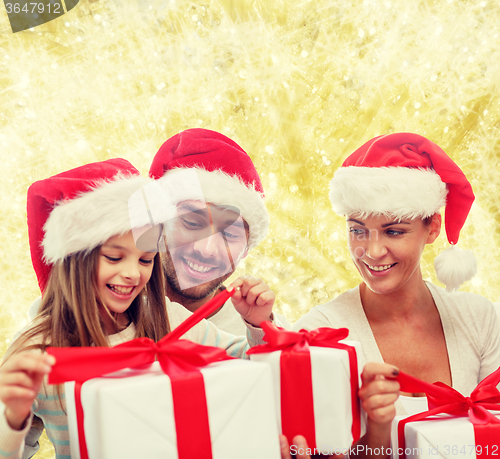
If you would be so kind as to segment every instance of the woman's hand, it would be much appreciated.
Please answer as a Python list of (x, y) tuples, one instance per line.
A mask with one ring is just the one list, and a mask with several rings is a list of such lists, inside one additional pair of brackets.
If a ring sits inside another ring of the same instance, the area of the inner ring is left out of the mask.
[(241, 276), (228, 286), (237, 289), (231, 299), (236, 309), (243, 319), (255, 326), (259, 327), (261, 322), (270, 319), (275, 299), (275, 293), (261, 279), (248, 276)]
[(44, 376), (50, 372), (56, 359), (50, 354), (42, 354), (38, 352), (21, 352), (13, 355), (6, 360), (0, 367), (0, 399), (5, 406), (5, 415), (8, 422), (11, 427), (16, 430), (21, 430), (31, 411), (32, 405), (39, 391), (43, 381)]
[(395, 366), (383, 363), (368, 362), (365, 366), (361, 376), (362, 382), (362, 386), (359, 391), (362, 407), (366, 412), (370, 421), (375, 424), (388, 424), (390, 425), (396, 414), (395, 406), (394, 404), (398, 397), (400, 388), (399, 383), (396, 379), (400, 371)]
[[(400, 384), (396, 379), (399, 371), (395, 366), (383, 363), (378, 363), (370, 362), (365, 365), (361, 376), (362, 382), (362, 386), (358, 393), (361, 400), (361, 404), (367, 415), (367, 427), (366, 434), (358, 441), (353, 449), (358, 457), (370, 457), (371, 455), (366, 453), (379, 447), (379, 451), (387, 450), (391, 445), (391, 424), (396, 415), (395, 402), (399, 395)], [(384, 454), (383, 456), (379, 455), (378, 459), (388, 456)]]

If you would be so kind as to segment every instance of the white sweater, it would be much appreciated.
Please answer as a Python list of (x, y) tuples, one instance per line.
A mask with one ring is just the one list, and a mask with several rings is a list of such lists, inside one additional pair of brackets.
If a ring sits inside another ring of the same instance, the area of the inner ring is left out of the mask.
[[(441, 318), (449, 359), (453, 387), (464, 395), (469, 395), (481, 380), (500, 366), (500, 329), (498, 319), (492, 303), (482, 296), (465, 292), (447, 293), (443, 288), (427, 283)], [(315, 307), (293, 325), (294, 330), (305, 329), (311, 330), (320, 327), (349, 328), (349, 339), (360, 341), (362, 346), (361, 364), (371, 361), (376, 362), (384, 362), (363, 309), (360, 296), (359, 286), (344, 293), (328, 303)], [(396, 403), (397, 415), (407, 414), (399, 399)]]

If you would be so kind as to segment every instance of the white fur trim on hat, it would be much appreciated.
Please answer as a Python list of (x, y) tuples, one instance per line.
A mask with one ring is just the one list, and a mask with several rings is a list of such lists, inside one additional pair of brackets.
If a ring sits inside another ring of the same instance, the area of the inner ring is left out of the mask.
[(333, 210), (340, 215), (360, 214), (361, 216), (374, 215), (394, 215), (400, 218), (425, 218), (432, 215), (445, 205), (447, 192), (446, 186), (435, 171), (431, 169), (400, 167), (363, 167), (349, 166), (338, 169), (330, 184), (330, 198)]
[(43, 240), (44, 256), (45, 261), (50, 264), (62, 259), (71, 254), (83, 251), (87, 252), (102, 244), (111, 237), (124, 234), (132, 229), (160, 223), (173, 217), (173, 209), (169, 204), (162, 191), (151, 179), (140, 176), (118, 176), (112, 181), (96, 182), (95, 186), (91, 189), (70, 200), (60, 202), (52, 211), (44, 227), (45, 235)]
[(168, 172), (158, 181), (171, 199), (172, 204), (175, 205), (185, 200), (200, 200), (220, 206), (233, 206), (239, 209), (240, 214), (249, 226), (249, 238), (248, 245), (250, 249), (258, 244), (266, 235), (269, 225), (269, 218), (262, 194), (257, 191), (253, 185), (249, 187), (237, 176), (232, 176), (220, 170), (210, 171), (199, 168), (177, 168)]

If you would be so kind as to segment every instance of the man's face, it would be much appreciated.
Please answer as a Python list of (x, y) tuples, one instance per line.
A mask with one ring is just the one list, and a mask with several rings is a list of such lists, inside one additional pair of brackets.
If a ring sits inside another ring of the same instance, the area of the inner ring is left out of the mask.
[(239, 213), (238, 209), (231, 207), (222, 207), (195, 200), (188, 200), (177, 204), (176, 217), (166, 224), (167, 251), (163, 261), (163, 266), (167, 281), (172, 289), (186, 298), (197, 300), (205, 298), (218, 288), (224, 280), (232, 274), (241, 259), (247, 254), (248, 226)]

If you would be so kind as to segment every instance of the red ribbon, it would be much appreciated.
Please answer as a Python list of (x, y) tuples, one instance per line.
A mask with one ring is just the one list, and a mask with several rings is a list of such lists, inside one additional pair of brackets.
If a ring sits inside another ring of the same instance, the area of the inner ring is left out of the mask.
[(231, 359), (223, 349), (214, 347), (204, 346), (178, 338), (202, 319), (221, 306), (233, 294), (235, 290), (225, 290), (204, 305), (173, 331), (156, 343), (148, 338), (138, 338), (113, 347), (103, 347), (47, 348), (47, 352), (55, 356), (56, 361), (48, 378), (49, 384), (59, 384), (69, 381), (75, 381), (75, 399), (80, 453), (81, 459), (88, 459), (88, 454), (84, 430), (84, 414), (81, 402), (81, 385), (87, 380), (127, 368), (142, 367), (147, 366), (158, 360), (162, 369), (171, 379), (174, 416), (176, 425), (177, 445), (179, 459), (212, 459), (212, 450), (204, 381), (199, 368), (214, 362)]
[(281, 380), (281, 411), (282, 431), (292, 445), (293, 436), (300, 435), (305, 437), (310, 448), (317, 448), (316, 441), (310, 352), (309, 346), (325, 347), (340, 349), (347, 351), (349, 359), (352, 413), (353, 417), (352, 431), (353, 441), (357, 441), (360, 436), (360, 406), (358, 396), (359, 381), (356, 351), (354, 347), (338, 342), (347, 337), (349, 332), (346, 328), (337, 329), (329, 328), (321, 328), (311, 331), (302, 330), (298, 332), (293, 332), (277, 327), (269, 322), (264, 322), (260, 325), (265, 332), (264, 340), (269, 344), (257, 345), (246, 352), (252, 354), (266, 353), (281, 350), (280, 362)]
[(47, 352), (55, 356), (56, 361), (48, 377), (49, 384), (59, 384), (69, 381), (77, 381), (82, 382), (127, 368), (143, 367), (149, 365), (158, 360), (163, 371), (168, 375), (173, 377), (196, 371), (201, 367), (216, 361), (230, 359), (227, 354), (222, 348), (203, 346), (187, 340), (171, 340), (169, 335), (156, 343), (148, 338), (138, 338), (113, 347), (47, 348)]
[(430, 384), (401, 372), (398, 377), (401, 386), (400, 390), (406, 392), (425, 392), (428, 398), (429, 410), (406, 418), (400, 421), (398, 425), (398, 441), (399, 447), (404, 453), (400, 455), (401, 459), (406, 459), (405, 450), (406, 446), (404, 433), (405, 425), (409, 422), (422, 421), (434, 415), (444, 413), (457, 417), (468, 416), (474, 428), (476, 451), (476, 458), (483, 458), (490, 457), (493, 445), (498, 445), (498, 439), (500, 435), (500, 420), (487, 410), (500, 410), (500, 393), (496, 386), (500, 381), (500, 368), (479, 383), (469, 397), (464, 396), (451, 387), (440, 382)]

